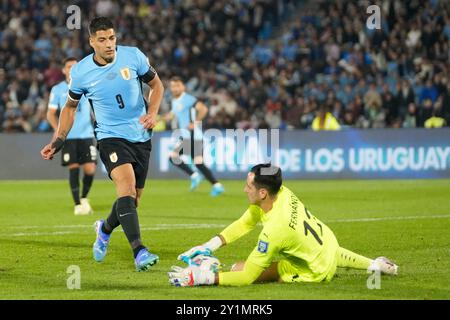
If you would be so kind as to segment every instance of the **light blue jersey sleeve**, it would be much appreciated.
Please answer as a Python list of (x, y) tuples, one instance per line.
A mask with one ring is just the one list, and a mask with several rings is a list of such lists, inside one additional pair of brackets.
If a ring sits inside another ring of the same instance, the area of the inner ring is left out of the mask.
[(60, 107), (59, 103), (60, 99), (60, 91), (58, 86), (56, 85), (52, 87), (49, 98), (48, 108), (54, 110), (58, 110)]
[[(196, 119), (196, 111), (195, 106), (197, 102), (197, 98), (185, 92), (183, 95), (176, 99), (172, 99), (172, 111), (176, 118), (183, 137), (186, 138), (190, 138), (191, 136), (189, 129), (190, 123), (194, 123)], [(194, 139), (198, 140), (202, 138), (201, 130), (199, 128), (195, 128), (194, 133)]]
[(82, 96), (77, 107), (77, 111), (75, 116), (75, 120), (72, 127), (67, 136), (67, 139), (89, 139), (94, 138), (94, 130), (91, 118), (91, 110), (87, 97)]
[(136, 48), (137, 64), (137, 72), (138, 76), (142, 76), (146, 74), (149, 70), (149, 69), (154, 73), (156, 74), (156, 72), (151, 65), (150, 66), (149, 60), (147, 57), (140, 49)]
[[(94, 133), (92, 124), (91, 119), (90, 106), (88, 101), (83, 95), (79, 101), (75, 118), (73, 125), (67, 136), (67, 139), (89, 139), (94, 137)], [(48, 108), (61, 111), (65, 106), (67, 100), (68, 94), (68, 85), (64, 80), (51, 89)]]
[(77, 63), (71, 69), (70, 75), (69, 90), (74, 93), (76, 97), (69, 95), (72, 99), (76, 100), (80, 100), (81, 96), (87, 92), (86, 88), (84, 87), (83, 80), (80, 74), (82, 74), (83, 70), (78, 70), (80, 69), (80, 65), (81, 64)]

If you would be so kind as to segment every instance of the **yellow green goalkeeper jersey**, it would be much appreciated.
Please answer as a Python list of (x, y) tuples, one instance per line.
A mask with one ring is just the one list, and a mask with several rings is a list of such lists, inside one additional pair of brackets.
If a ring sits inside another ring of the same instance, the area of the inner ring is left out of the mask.
[[(253, 283), (265, 269), (270, 266), (275, 257), (280, 256), (282, 265), (279, 261), (278, 273), (289, 272), (283, 270), (296, 270), (294, 278), (298, 277), (301, 281), (318, 282), (328, 278), (336, 269), (336, 254), (338, 243), (332, 231), (322, 222), (310, 213), (299, 199), (286, 187), (282, 186), (270, 211), (266, 213), (259, 207), (255, 205), (251, 205), (241, 218), (234, 222), (220, 233), (228, 244), (243, 236), (254, 228), (258, 222), (262, 222), (263, 228), (259, 236), (258, 243), (247, 259), (243, 271), (235, 272), (223, 272), (219, 274), (219, 285), (241, 285)], [(281, 278), (286, 282), (286, 277), (280, 273)], [(284, 268), (287, 264), (291, 268)], [(280, 265), (284, 266), (280, 270)]]

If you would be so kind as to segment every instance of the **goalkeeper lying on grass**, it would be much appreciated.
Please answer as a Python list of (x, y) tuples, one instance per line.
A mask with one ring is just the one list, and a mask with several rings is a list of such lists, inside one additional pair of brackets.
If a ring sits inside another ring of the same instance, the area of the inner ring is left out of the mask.
[[(245, 191), (251, 204), (243, 216), (224, 229), (220, 234), (204, 244), (193, 248), (180, 255), (178, 259), (189, 264), (187, 268), (173, 267), (169, 274), (169, 282), (176, 286), (217, 285), (246, 285), (256, 282), (280, 281), (285, 282), (314, 282), (329, 281), (333, 278), (337, 267), (343, 267), (366, 270), (379, 271), (385, 274), (393, 275), (397, 274), (398, 267), (386, 258), (382, 257), (372, 260), (340, 247), (334, 234), (326, 225), (310, 213), (301, 202), (289, 189), (282, 185), (281, 169), (269, 164), (261, 164), (252, 168), (247, 177)], [(216, 272), (196, 266), (192, 261), (198, 255), (211, 255), (217, 249), (238, 239), (253, 229), (260, 220), (263, 224), (263, 228), (259, 236), (258, 243), (245, 262), (238, 262), (232, 266), (231, 272)], [(285, 257), (279, 261), (273, 261), (274, 257), (279, 254)]]

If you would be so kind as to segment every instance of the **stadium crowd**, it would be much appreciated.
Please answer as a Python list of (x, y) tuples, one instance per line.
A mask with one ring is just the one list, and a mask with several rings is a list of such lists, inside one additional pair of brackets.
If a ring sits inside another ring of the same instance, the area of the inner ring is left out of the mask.
[[(179, 75), (185, 79), (188, 90), (206, 102), (210, 109), (205, 127), (224, 128), (270, 128), (293, 129), (301, 128), (328, 129), (338, 129), (343, 127), (378, 128), (440, 127), (450, 123), (450, 2), (443, 0), (381, 0), (381, 29), (372, 30), (366, 27), (368, 1), (222, 0), (118, 0), (78, 1), (2, 0), (0, 6), (0, 132), (45, 132), (51, 130), (45, 116), (50, 88), (62, 80), (61, 63), (66, 56), (73, 56), (80, 59), (91, 52), (88, 39), (87, 24), (92, 17), (101, 15), (113, 18), (118, 35), (118, 44), (135, 45), (145, 52), (163, 80), (168, 81), (171, 76)], [(81, 8), (81, 30), (69, 30), (65, 24), (69, 15), (65, 8), (74, 4)], [(169, 110), (170, 91), (166, 89), (162, 112)]]

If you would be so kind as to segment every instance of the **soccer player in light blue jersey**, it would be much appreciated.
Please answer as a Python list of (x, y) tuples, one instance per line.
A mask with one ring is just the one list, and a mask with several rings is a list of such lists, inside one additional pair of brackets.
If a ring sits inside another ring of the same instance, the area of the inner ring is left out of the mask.
[[(94, 213), (87, 198), (89, 192), (92, 185), (96, 168), (97, 154), (94, 137), (94, 133), (91, 116), (91, 109), (87, 100), (83, 97), (78, 105), (73, 126), (68, 135), (62, 150), (62, 165), (69, 167), (69, 182), (75, 206), (74, 211), (74, 215), (84, 215)], [(69, 57), (64, 60), (62, 72), (65, 76), (65, 80), (60, 82), (51, 89), (47, 114), (47, 119), (56, 133), (58, 124), (58, 115), (65, 104), (68, 94), (68, 85), (70, 78), (70, 71), (73, 65), (77, 62), (77, 58)], [(79, 176), (80, 166), (84, 171), (82, 192), (80, 197), (80, 185)]]
[(224, 188), (214, 176), (210, 169), (203, 164), (203, 135), (201, 129), (198, 124), (204, 119), (208, 111), (206, 105), (195, 97), (185, 91), (184, 83), (180, 77), (175, 76), (170, 79), (170, 89), (172, 94), (171, 107), (171, 111), (165, 116), (165, 120), (170, 120), (176, 118), (180, 135), (179, 138), (170, 155), (170, 162), (191, 177), (191, 191), (195, 190), (201, 181), (201, 178), (198, 172), (194, 172), (191, 167), (182, 160), (181, 155), (188, 154), (193, 160), (196, 167), (202, 174), (212, 185), (211, 196), (217, 196), (224, 192)]
[[(146, 271), (158, 261), (159, 257), (148, 250), (142, 243), (137, 211), (137, 207), (143, 191), (147, 174), (151, 149), (151, 129), (155, 126), (157, 115), (163, 95), (164, 88), (155, 70), (150, 64), (148, 59), (137, 47), (116, 46), (116, 37), (113, 24), (107, 17), (97, 17), (90, 22), (89, 29), (90, 36), (89, 40), (94, 52), (77, 63), (71, 70), (71, 81), (69, 85), (69, 97), (60, 115), (58, 130), (53, 141), (41, 150), (41, 156), (48, 161), (61, 149), (73, 124), (73, 117), (80, 100), (83, 95), (88, 99), (95, 117), (95, 133), (101, 158), (116, 188), (117, 198), (107, 219), (96, 221), (95, 226), (97, 236), (93, 246), (93, 258), (99, 262), (104, 260), (112, 231), (121, 225), (133, 251), (137, 271)], [(143, 95), (142, 83), (148, 84), (151, 88), (147, 103)]]

